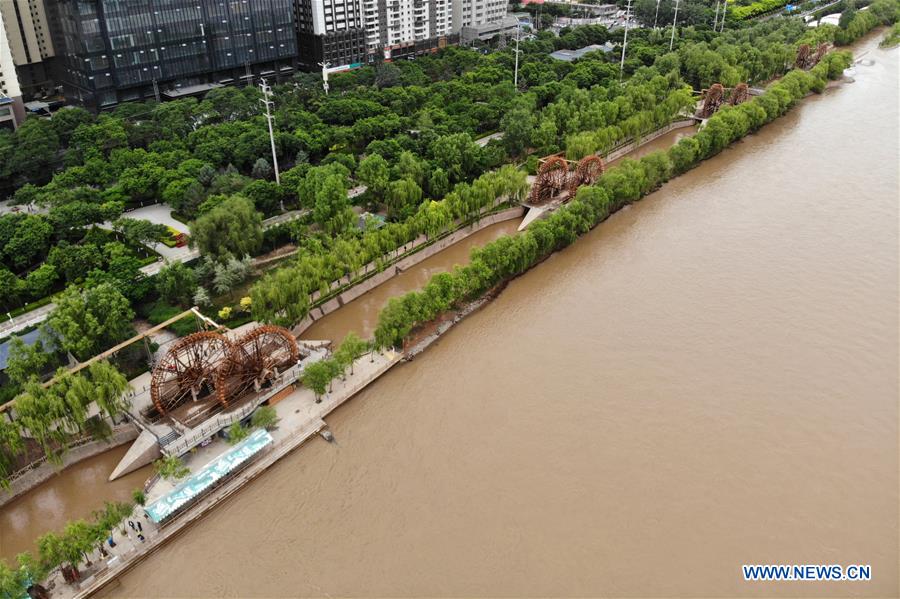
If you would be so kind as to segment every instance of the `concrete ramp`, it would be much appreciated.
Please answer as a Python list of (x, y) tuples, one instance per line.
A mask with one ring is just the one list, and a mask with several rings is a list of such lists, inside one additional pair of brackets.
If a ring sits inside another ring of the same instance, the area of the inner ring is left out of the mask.
[(151, 463), (162, 456), (156, 436), (145, 430), (140, 433), (115, 469), (109, 477), (109, 481), (112, 481), (135, 470)]
[(528, 211), (525, 216), (517, 231), (520, 232), (524, 230), (534, 221), (540, 218), (548, 211), (548, 207), (544, 206), (545, 207), (529, 207)]

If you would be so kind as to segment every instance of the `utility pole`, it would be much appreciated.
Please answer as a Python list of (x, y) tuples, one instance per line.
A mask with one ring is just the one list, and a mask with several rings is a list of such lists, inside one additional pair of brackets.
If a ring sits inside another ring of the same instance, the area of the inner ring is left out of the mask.
[(323, 88), (327, 97), (329, 89), (328, 78), (328, 67), (330, 67), (331, 62), (319, 62), (318, 65), (322, 67)]
[(677, 16), (679, 4), (679, 0), (676, 0), (675, 5), (674, 17), (673, 18), (672, 32), (670, 40), (670, 44), (669, 51), (671, 52), (673, 48), (675, 32), (677, 24)]
[(517, 22), (516, 38), (515, 57), (514, 80), (514, 86), (517, 93), (518, 91), (518, 76), (519, 54), (520, 23)]
[[(264, 104), (266, 108), (266, 117), (268, 125), (276, 183), (278, 185), (280, 185), (280, 177), (273, 128), (273, 122), (274, 118), (271, 113), (271, 109), (274, 103), (271, 99), (271, 88), (267, 83), (265, 78), (261, 78), (260, 86), (263, 96), (261, 100)], [(282, 199), (281, 204), (281, 209), (284, 213), (284, 205)]]
[(718, 20), (718, 16), (720, 3), (718, 0), (717, 1), (715, 9), (715, 14), (714, 18), (713, 31), (717, 31)]
[(657, 0), (656, 2), (656, 6), (654, 22), (653, 29), (655, 30), (657, 27), (657, 23), (659, 11), (660, 3), (661, 0)]
[(624, 63), (626, 51), (628, 34), (629, 28), (630, 16), (630, 12), (632, 0), (628, 0), (626, 11), (625, 31), (624, 35), (622, 52), (620, 64), (620, 81), (623, 75)]

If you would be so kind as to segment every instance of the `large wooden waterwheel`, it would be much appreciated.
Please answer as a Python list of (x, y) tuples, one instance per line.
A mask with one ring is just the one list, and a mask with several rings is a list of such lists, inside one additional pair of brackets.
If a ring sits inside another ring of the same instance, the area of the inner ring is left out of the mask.
[(543, 163), (539, 169), (531, 191), (530, 204), (538, 205), (549, 201), (555, 197), (566, 188), (568, 177), (568, 162), (560, 156), (553, 156)]
[(741, 104), (750, 98), (749, 87), (747, 83), (741, 82), (732, 91), (729, 98), (729, 104), (735, 106)]
[(152, 371), (150, 391), (153, 403), (160, 414), (165, 415), (188, 401), (199, 401), (215, 394), (215, 380), (219, 364), (233, 353), (232, 345), (223, 335), (211, 332), (198, 332), (183, 338), (174, 345)]
[(601, 157), (592, 154), (582, 159), (578, 164), (570, 182), (569, 189), (569, 197), (574, 198), (579, 187), (583, 185), (590, 185), (596, 182), (605, 170), (605, 165)]
[(715, 83), (708, 89), (703, 91), (703, 104), (698, 114), (699, 118), (709, 118), (716, 112), (721, 105), (724, 99), (724, 89), (721, 84)]
[(215, 385), (220, 403), (226, 406), (234, 399), (253, 391), (259, 391), (267, 382), (276, 378), (279, 374), (297, 363), (299, 356), (299, 350), (295, 338), (288, 330), (275, 326), (261, 326), (249, 332), (234, 342), (232, 351), (219, 368)]

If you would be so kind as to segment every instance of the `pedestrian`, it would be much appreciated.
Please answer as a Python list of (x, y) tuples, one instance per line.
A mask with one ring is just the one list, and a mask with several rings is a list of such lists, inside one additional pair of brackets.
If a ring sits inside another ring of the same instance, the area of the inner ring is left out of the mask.
[(128, 524), (129, 526), (132, 530), (136, 530), (135, 524), (132, 520), (128, 520)]
[(136, 522), (138, 532), (142, 532), (142, 525), (139, 520), (138, 522), (137, 520), (137, 524)]
[(137, 535), (139, 539), (142, 543), (145, 542), (145, 537), (141, 534), (140, 533)]
[(110, 548), (114, 548), (116, 545), (116, 544), (111, 533), (110, 536), (108, 538), (108, 543), (110, 547)]

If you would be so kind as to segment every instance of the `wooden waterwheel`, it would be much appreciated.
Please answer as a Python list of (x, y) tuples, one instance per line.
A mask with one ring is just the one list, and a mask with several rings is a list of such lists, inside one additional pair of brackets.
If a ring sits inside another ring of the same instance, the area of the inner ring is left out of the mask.
[(729, 104), (733, 106), (739, 105), (749, 99), (750, 96), (748, 84), (741, 82), (732, 91), (729, 98)]
[(228, 339), (218, 333), (208, 332), (198, 332), (183, 338), (176, 343), (152, 370), (150, 391), (152, 401), (159, 413), (164, 415), (188, 401), (197, 401), (215, 394), (215, 380), (219, 364), (233, 353), (233, 348)]
[(574, 198), (579, 187), (583, 185), (590, 185), (596, 182), (605, 170), (605, 165), (601, 157), (592, 154), (584, 158), (579, 162), (571, 179), (569, 186), (569, 197)]
[(709, 118), (716, 112), (721, 105), (724, 99), (724, 89), (721, 84), (715, 83), (708, 89), (703, 91), (703, 104), (698, 114), (699, 118)]
[(226, 406), (234, 399), (252, 391), (259, 391), (267, 382), (276, 378), (279, 374), (297, 363), (299, 356), (299, 349), (293, 335), (286, 329), (275, 326), (261, 326), (249, 332), (233, 343), (234, 350), (221, 365), (218, 371), (215, 385), (219, 402)]
[(544, 203), (552, 199), (565, 189), (568, 179), (568, 162), (563, 158), (559, 156), (553, 156), (543, 163), (538, 171), (537, 176), (532, 187), (530, 202), (535, 205)]

